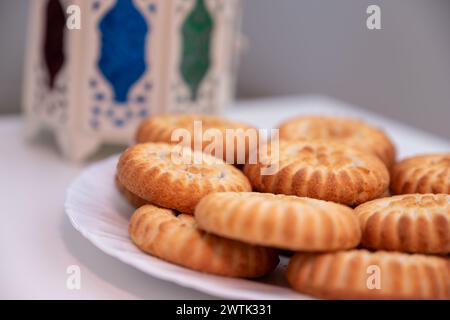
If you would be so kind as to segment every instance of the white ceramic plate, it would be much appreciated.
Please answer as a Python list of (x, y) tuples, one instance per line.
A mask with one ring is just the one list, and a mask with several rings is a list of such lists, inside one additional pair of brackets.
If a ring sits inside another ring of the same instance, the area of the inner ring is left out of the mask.
[(117, 160), (117, 155), (95, 164), (85, 170), (72, 184), (68, 189), (65, 208), (72, 224), (80, 233), (102, 251), (152, 276), (223, 298), (238, 299), (309, 299), (310, 297), (296, 293), (287, 286), (285, 275), (285, 271), (288, 260), (282, 256), (277, 268), (270, 276), (257, 280), (252, 280), (229, 278), (202, 273), (172, 264), (144, 253), (133, 244), (128, 235), (128, 222), (133, 210), (116, 190), (114, 184), (114, 178)]

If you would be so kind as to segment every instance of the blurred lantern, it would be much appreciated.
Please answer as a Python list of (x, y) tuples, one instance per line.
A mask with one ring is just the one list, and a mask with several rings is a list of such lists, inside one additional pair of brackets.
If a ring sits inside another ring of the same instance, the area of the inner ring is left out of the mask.
[[(71, 159), (80, 160), (94, 152), (102, 143), (115, 144), (126, 144), (131, 142), (136, 126), (145, 116), (166, 112), (191, 112), (216, 113), (231, 100), (235, 79), (240, 20), (240, 0), (33, 0), (31, 4), (25, 72), (24, 95), (24, 105), (27, 122), (27, 136), (34, 136), (41, 128), (49, 128), (54, 131), (63, 153)], [(66, 25), (67, 7), (74, 4), (80, 8), (80, 29), (69, 29)]]

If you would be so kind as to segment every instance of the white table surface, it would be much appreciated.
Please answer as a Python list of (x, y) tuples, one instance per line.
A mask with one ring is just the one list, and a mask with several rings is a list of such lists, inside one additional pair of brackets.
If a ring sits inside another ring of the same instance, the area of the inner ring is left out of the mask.
[[(2, 222), (0, 224), (0, 299), (183, 299), (209, 299), (214, 297), (196, 291), (154, 278), (104, 254), (74, 230), (64, 212), (65, 191), (69, 184), (89, 163), (79, 164), (71, 163), (62, 159), (50, 134), (39, 137), (32, 143), (25, 142), (22, 135), (23, 123), (18, 116), (0, 116), (0, 198)], [(315, 97), (288, 97), (290, 98), (269, 99), (239, 102), (234, 108), (230, 108), (225, 114), (231, 118), (243, 120), (267, 128), (290, 116), (303, 113), (327, 113), (353, 115), (367, 120), (385, 129), (397, 143), (399, 159), (412, 154), (427, 152), (450, 151), (450, 142), (427, 133), (325, 98)], [(69, 290), (66, 286), (67, 275), (66, 270), (69, 265), (79, 265), (81, 272), (81, 290)], [(103, 150), (95, 159), (111, 154), (112, 150)]]

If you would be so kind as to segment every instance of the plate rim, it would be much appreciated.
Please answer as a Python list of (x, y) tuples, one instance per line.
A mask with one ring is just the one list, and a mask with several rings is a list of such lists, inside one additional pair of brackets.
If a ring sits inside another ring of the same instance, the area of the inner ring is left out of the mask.
[[(71, 224), (81, 235), (92, 243), (92, 244), (103, 252), (117, 259), (122, 262), (139, 270), (144, 273), (161, 280), (170, 282), (188, 288), (212, 295), (217, 298), (252, 300), (250, 299), (273, 300), (287, 299), (284, 297), (279, 298), (260, 292), (265, 297), (252, 297), (242, 292), (230, 292), (230, 289), (222, 286), (213, 282), (208, 286), (201, 285), (205, 282), (196, 282), (187, 280), (185, 282), (182, 277), (171, 278), (173, 272), (169, 270), (162, 270), (165, 272), (160, 272), (155, 268), (147, 269), (135, 261), (126, 259), (120, 252), (102, 244), (98, 239), (99, 235), (94, 234), (81, 227), (75, 216), (78, 215), (72, 206), (72, 202), (75, 192), (75, 186), (85, 179), (90, 173), (98, 168), (118, 160), (119, 154), (115, 154), (99, 161), (92, 163), (87, 167), (71, 182), (66, 190), (66, 195), (64, 205), (65, 212)], [(207, 276), (220, 277), (218, 275), (203, 273), (180, 266), (151, 255), (142, 252), (142, 254), (154, 259), (158, 259), (161, 262), (167, 263), (173, 266), (182, 268), (192, 272), (197, 272)], [(292, 291), (294, 300), (294, 295), (298, 295), (298, 299), (312, 299), (312, 297)], [(277, 287), (275, 284), (259, 283), (263, 285)], [(253, 281), (250, 279), (244, 279), (239, 278), (240, 280)], [(289, 288), (279, 287), (277, 288), (289, 290)]]

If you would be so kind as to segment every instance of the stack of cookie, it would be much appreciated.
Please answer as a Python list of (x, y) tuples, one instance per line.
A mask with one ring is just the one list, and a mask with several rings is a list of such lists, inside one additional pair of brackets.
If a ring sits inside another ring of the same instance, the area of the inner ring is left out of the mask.
[[(194, 121), (201, 121), (204, 128), (257, 130), (251, 126), (216, 117), (196, 115), (166, 115), (151, 118), (143, 122), (136, 135), (137, 144), (126, 150), (119, 160), (116, 183), (124, 196), (138, 208), (131, 219), (129, 230), (132, 239), (139, 248), (160, 258), (200, 271), (234, 277), (257, 277), (270, 273), (278, 263), (278, 250), (295, 251), (287, 270), (288, 281), (295, 290), (319, 297), (332, 298), (450, 299), (450, 267), (445, 255), (450, 252), (450, 154), (422, 156), (395, 163), (395, 146), (383, 132), (360, 121), (344, 118), (313, 116), (291, 119), (280, 126), (280, 144), (267, 144), (264, 154), (258, 154), (256, 163), (246, 163), (242, 171), (220, 158), (228, 152), (210, 155), (198, 150), (192, 150), (193, 145), (177, 146), (177, 150), (189, 158), (202, 158), (201, 162), (190, 163), (173, 161), (172, 131), (182, 128), (194, 134)], [(238, 141), (224, 138), (223, 145), (237, 147)], [(276, 159), (277, 168), (270, 174), (263, 173)], [(243, 145), (246, 159), (252, 151), (246, 141)], [(389, 185), (392, 192), (399, 195), (389, 197)]]
[[(213, 128), (224, 132), (228, 128), (237, 128), (257, 130), (246, 125), (212, 116), (182, 115), (163, 115), (145, 120), (138, 129), (136, 136), (137, 144), (129, 148), (121, 155), (117, 169), (116, 184), (119, 190), (131, 204), (138, 208), (131, 218), (129, 226), (129, 233), (134, 243), (145, 252), (174, 263), (199, 271), (226, 276), (251, 278), (263, 276), (273, 271), (280, 260), (276, 250), (221, 237), (199, 229), (193, 216), (196, 205), (202, 198), (211, 193), (222, 192), (247, 192), (252, 190), (250, 183), (244, 174), (234, 166), (212, 155), (201, 152), (208, 145), (200, 139), (200, 150), (196, 150), (191, 142), (184, 146), (172, 145), (172, 133), (177, 129), (183, 129), (195, 137), (195, 122), (199, 121), (203, 131)], [(234, 136), (230, 143), (237, 143)]]

